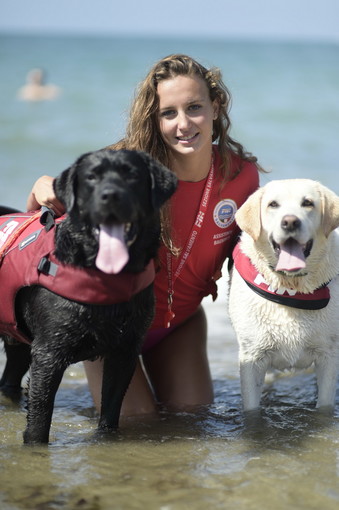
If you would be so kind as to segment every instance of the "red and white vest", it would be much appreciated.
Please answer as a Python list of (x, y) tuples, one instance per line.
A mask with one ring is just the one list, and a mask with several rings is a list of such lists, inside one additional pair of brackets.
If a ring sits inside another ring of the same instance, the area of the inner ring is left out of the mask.
[[(39, 285), (58, 295), (77, 302), (89, 304), (104, 305), (126, 302), (133, 296), (148, 286), (154, 281), (155, 273), (153, 259), (146, 267), (143, 272), (137, 274), (124, 272), (114, 275), (106, 274), (95, 268), (80, 268), (60, 263), (54, 255), (54, 246), (55, 227), (47, 231), (40, 222), (40, 212), (38, 213), (18, 213), (0, 216), (0, 333), (5, 334), (25, 343), (30, 343), (30, 339), (18, 328), (15, 312), (15, 298), (18, 291), (25, 286)], [(56, 219), (56, 223), (60, 223), (65, 217)]]
[(325, 308), (330, 300), (330, 293), (329, 288), (325, 285), (317, 289), (312, 293), (299, 293), (291, 289), (284, 288), (276, 289), (272, 289), (268, 283), (266, 283), (262, 275), (257, 270), (250, 260), (241, 250), (239, 242), (235, 247), (233, 253), (234, 264), (236, 269), (247, 284), (251, 289), (262, 297), (278, 304), (301, 309), (314, 310)]

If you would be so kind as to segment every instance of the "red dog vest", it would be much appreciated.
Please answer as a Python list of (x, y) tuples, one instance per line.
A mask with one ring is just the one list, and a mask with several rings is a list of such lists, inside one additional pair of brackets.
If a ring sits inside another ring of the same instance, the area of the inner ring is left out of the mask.
[[(38, 285), (46, 288), (56, 294), (74, 301), (87, 304), (106, 305), (130, 301), (131, 297), (147, 287), (153, 282), (155, 275), (154, 264), (152, 260), (141, 273), (121, 273), (113, 275), (104, 273), (95, 268), (82, 268), (61, 264), (54, 256), (54, 242), (55, 228), (48, 231), (40, 224), (40, 213), (18, 213), (0, 216), (0, 286), (1, 292), (0, 315), (0, 333), (6, 334), (26, 343), (31, 342), (18, 327), (15, 315), (15, 297), (20, 288), (27, 286)], [(55, 220), (58, 224), (65, 217)]]
[(242, 252), (239, 243), (235, 247), (233, 253), (234, 265), (241, 276), (252, 290), (264, 298), (279, 304), (300, 309), (317, 310), (326, 307), (330, 299), (330, 293), (329, 288), (325, 285), (311, 293), (306, 294), (297, 292), (292, 289), (283, 288), (273, 289), (265, 281), (262, 275), (256, 269), (247, 256)]

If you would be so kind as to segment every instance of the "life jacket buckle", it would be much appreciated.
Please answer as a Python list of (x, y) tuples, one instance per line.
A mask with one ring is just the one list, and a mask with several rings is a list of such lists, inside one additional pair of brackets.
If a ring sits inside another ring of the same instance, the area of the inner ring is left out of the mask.
[(52, 262), (46, 257), (42, 257), (39, 263), (37, 268), (38, 272), (42, 273), (46, 275), (56, 276), (58, 265)]

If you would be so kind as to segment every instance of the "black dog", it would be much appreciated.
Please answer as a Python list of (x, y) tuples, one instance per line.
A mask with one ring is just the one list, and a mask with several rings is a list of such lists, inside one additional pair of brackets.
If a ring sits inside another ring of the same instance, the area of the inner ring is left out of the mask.
[[(82, 156), (56, 179), (54, 187), (57, 198), (66, 206), (66, 217), (54, 226), (47, 235), (52, 235), (55, 242), (55, 252), (41, 258), (37, 270), (39, 276), (38, 283), (20, 288), (15, 297), (15, 315), (18, 334), (31, 340), (31, 345), (11, 341), (8, 337), (5, 346), (7, 361), (0, 385), (4, 393), (17, 390), (21, 384), (21, 379), (30, 366), (27, 425), (24, 435), (24, 443), (48, 443), (55, 396), (65, 370), (70, 364), (89, 359), (104, 358), (102, 404), (99, 429), (117, 429), (122, 401), (134, 371), (144, 336), (153, 319), (154, 309), (153, 283), (154, 273), (153, 260), (156, 255), (160, 237), (160, 220), (159, 209), (176, 189), (176, 179), (173, 173), (142, 152), (101, 150)], [(86, 271), (84, 283), (66, 281), (71, 298), (59, 296), (58, 280), (62, 271), (70, 270), (77, 275)], [(88, 301), (88, 296), (103, 294), (99, 299), (99, 304)], [(52, 281), (50, 289), (46, 288), (44, 281)], [(99, 290), (95, 290), (95, 280), (99, 280)], [(2, 333), (8, 334), (8, 329), (3, 326)], [(1, 270), (5, 271), (6, 255)]]

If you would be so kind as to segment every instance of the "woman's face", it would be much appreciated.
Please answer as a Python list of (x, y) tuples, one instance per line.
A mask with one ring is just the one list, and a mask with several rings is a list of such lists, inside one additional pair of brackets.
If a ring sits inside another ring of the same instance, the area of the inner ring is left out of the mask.
[(185, 155), (199, 152), (205, 149), (211, 152), (213, 121), (217, 118), (218, 112), (218, 107), (217, 103), (210, 100), (209, 93), (207, 86), (203, 79), (197, 76), (192, 77), (179, 75), (179, 76), (159, 82), (157, 89), (159, 100), (159, 126), (162, 137), (168, 148), (173, 152)]

